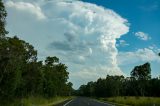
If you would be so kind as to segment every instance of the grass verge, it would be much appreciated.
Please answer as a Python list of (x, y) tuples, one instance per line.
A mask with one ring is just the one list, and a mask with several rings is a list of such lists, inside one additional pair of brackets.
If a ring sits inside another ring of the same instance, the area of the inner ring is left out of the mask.
[(21, 99), (15, 99), (10, 102), (6, 101), (7, 102), (3, 102), (3, 104), (2, 103), (1, 101), (0, 106), (2, 105), (9, 106), (52, 106), (60, 103), (70, 99), (75, 98), (73, 97), (69, 96), (71, 97), (57, 97), (51, 98), (37, 97), (29, 97)]
[(112, 97), (110, 98), (98, 98), (98, 100), (109, 103), (113, 104), (117, 106), (160, 106), (160, 98), (156, 97)]

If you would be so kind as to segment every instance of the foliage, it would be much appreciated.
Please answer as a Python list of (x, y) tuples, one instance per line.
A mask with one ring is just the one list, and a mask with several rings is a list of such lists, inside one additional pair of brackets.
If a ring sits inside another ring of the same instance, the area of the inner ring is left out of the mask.
[(20, 39), (16, 37), (12, 37), (14, 38), (7, 38), (1, 43), (0, 50), (0, 95), (2, 98), (15, 96), (22, 97), (32, 95), (44, 95), (48, 97), (51, 97), (59, 95), (69, 95), (70, 93), (71, 88), (72, 84), (71, 83), (67, 83), (68, 76), (67, 67), (65, 64), (59, 63), (59, 59), (56, 57), (47, 57), (44, 65), (42, 61), (37, 61), (37, 52), (32, 45), (31, 45)]
[(42, 96), (28, 96), (30, 97), (20, 98), (16, 98), (13, 100), (9, 102), (6, 100), (2, 101), (0, 104), (3, 104), (3, 106), (51, 106), (58, 105), (58, 104), (63, 102), (67, 100), (69, 100), (75, 97), (69, 96), (59, 96), (51, 98), (46, 98)]
[(142, 64), (144, 65), (136, 66), (131, 72), (131, 77), (134, 77), (135, 79), (142, 80), (149, 80), (151, 77), (151, 72), (150, 63), (146, 62), (148, 63)]
[(118, 104), (124, 104), (120, 106), (124, 106), (126, 105), (127, 106), (159, 106), (160, 104), (160, 98), (152, 97), (112, 97), (110, 98), (101, 98), (99, 99), (105, 102), (119, 103), (117, 104), (115, 105), (118, 106), (119, 106)]
[(7, 35), (7, 31), (5, 29), (5, 22), (6, 24), (5, 20), (7, 15), (7, 12), (6, 11), (3, 3), (2, 0), (0, 0), (0, 41), (2, 37), (3, 38), (5, 35), (6, 33)]
[(104, 79), (100, 78), (95, 82), (90, 82), (86, 85), (81, 85), (78, 91), (78, 95), (84, 96), (88, 96), (105, 97), (123, 96), (156, 96), (160, 97), (160, 92), (159, 94), (160, 88), (160, 79), (156, 78), (151, 79), (151, 70), (149, 62), (144, 64), (139, 66), (136, 66), (131, 72), (131, 77), (124, 78), (124, 76), (112, 76), (106, 75), (108, 76)]
[(0, 0), (0, 106), (2, 102), (3, 100), (12, 101), (13, 98), (22, 98), (32, 96), (52, 97), (59, 96), (66, 96), (71, 95), (72, 90), (72, 83), (67, 81), (69, 77), (68, 78), (69, 73), (67, 71), (67, 66), (64, 64), (59, 62), (59, 58), (55, 56), (53, 57), (47, 57), (46, 60), (42, 61), (37, 61), (37, 52), (32, 45), (22, 40), (15, 36), (16, 37), (7, 37), (5, 36), (7, 33), (5, 29), (5, 19), (7, 14), (4, 6), (2, 0)]

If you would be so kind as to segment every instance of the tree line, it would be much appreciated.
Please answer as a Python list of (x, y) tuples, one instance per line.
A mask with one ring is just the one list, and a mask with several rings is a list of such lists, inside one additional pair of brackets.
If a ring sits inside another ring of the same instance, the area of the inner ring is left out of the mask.
[(85, 85), (81, 85), (77, 92), (77, 95), (86, 96), (106, 97), (123, 96), (145, 96), (160, 97), (160, 78), (151, 78), (151, 72), (150, 63), (146, 62), (148, 63), (142, 64), (144, 65), (135, 66), (133, 70), (130, 72), (131, 76), (126, 78), (123, 76), (111, 76), (107, 75), (105, 79), (99, 78), (97, 81), (93, 82), (94, 81), (89, 82)]
[(0, 0), (0, 100), (5, 99), (10, 99), (16, 97), (23, 98), (21, 97), (34, 96), (52, 97), (57, 96), (66, 96), (71, 94), (72, 88), (72, 83), (67, 81), (69, 77), (68, 78), (69, 73), (67, 71), (67, 66), (64, 64), (59, 62), (59, 58), (55, 57), (46, 57), (45, 61), (38, 61), (37, 56), (37, 52), (32, 45), (22, 40), (15, 36), (13, 37), (7, 37), (8, 31), (5, 30), (7, 12), (6, 11), (3, 3), (2, 0)]

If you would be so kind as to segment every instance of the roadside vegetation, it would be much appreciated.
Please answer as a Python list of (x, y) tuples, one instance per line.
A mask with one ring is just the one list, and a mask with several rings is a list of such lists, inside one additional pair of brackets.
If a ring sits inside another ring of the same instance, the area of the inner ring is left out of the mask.
[[(135, 66), (133, 70), (131, 72), (131, 77), (124, 78), (126, 77), (122, 76), (111, 76), (107, 75), (106, 78), (99, 78), (97, 81), (93, 82), (92, 81), (87, 83), (86, 85), (81, 85), (78, 91), (77, 92), (78, 95), (91, 97), (95, 97), (99, 100), (101, 100), (116, 103), (129, 105), (134, 106), (160, 106), (160, 79), (159, 77), (155, 78), (151, 78), (151, 70), (150, 63), (146, 62), (148, 63), (142, 64), (144, 65)], [(124, 105), (119, 105), (122, 106)]]
[(99, 98), (98, 100), (105, 102), (112, 103), (110, 104), (115, 104), (117, 106), (160, 106), (160, 98), (158, 97), (111, 97), (109, 98)]
[(148, 97), (160, 97), (160, 78), (151, 78), (151, 70), (150, 63), (146, 62), (148, 63), (142, 64), (144, 65), (135, 66), (133, 70), (131, 72), (131, 77), (124, 78), (126, 77), (122, 76), (111, 76), (107, 75), (106, 78), (99, 78), (97, 81), (93, 82), (92, 81), (87, 83), (87, 85), (81, 85), (78, 91), (77, 91), (79, 95), (85, 96), (98, 97), (109, 97), (126, 96), (134, 96), (141, 97), (139, 96)]
[(37, 52), (32, 45), (22, 40), (15, 36), (13, 37), (7, 37), (6, 35), (9, 33), (5, 28), (6, 21), (5, 21), (7, 14), (3, 3), (2, 0), (0, 0), (0, 106), (10, 106), (13, 102), (13, 106), (30, 106), (30, 103), (40, 103), (40, 104), (44, 102), (51, 103), (55, 101), (55, 102), (64, 100), (68, 98), (64, 97), (65, 96), (70, 96), (72, 92), (72, 83), (67, 81), (69, 77), (69, 73), (67, 71), (67, 66), (59, 61), (59, 58), (55, 56), (49, 56), (43, 61), (38, 61), (37, 56)]
[(38, 96), (39, 97), (33, 96), (31, 97), (30, 95), (30, 97), (20, 98), (13, 99), (9, 102), (5, 100), (3, 101), (2, 102), (0, 105), (4, 104), (2, 105), (5, 106), (55, 106), (53, 105), (57, 106), (56, 105), (68, 100), (75, 98), (71, 96), (61, 96), (49, 98), (42, 97)]

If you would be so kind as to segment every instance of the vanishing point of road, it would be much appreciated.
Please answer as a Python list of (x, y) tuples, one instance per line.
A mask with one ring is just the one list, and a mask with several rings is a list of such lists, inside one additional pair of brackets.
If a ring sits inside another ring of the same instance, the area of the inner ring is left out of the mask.
[(107, 103), (100, 102), (89, 98), (83, 97), (78, 97), (74, 99), (73, 99), (62, 105), (63, 106), (115, 106)]

